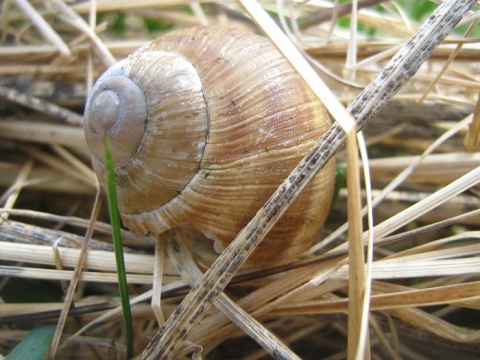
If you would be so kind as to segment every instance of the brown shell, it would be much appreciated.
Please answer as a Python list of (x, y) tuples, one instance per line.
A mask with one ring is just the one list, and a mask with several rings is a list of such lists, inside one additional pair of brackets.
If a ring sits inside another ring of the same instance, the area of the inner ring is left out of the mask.
[[(144, 125), (140, 120), (132, 127), (144, 129), (144, 136), (131, 152), (132, 158), (120, 157), (116, 169), (119, 203), (124, 223), (133, 231), (139, 233), (159, 233), (182, 224), (191, 224), (217, 243), (217, 249), (226, 247), (272, 194), (330, 125), (328, 118), (323, 106), (274, 46), (266, 39), (245, 31), (212, 26), (174, 31), (155, 40), (109, 70), (97, 84), (112, 76), (123, 74), (145, 91), (148, 117)], [(249, 260), (250, 264), (262, 267), (289, 260), (309, 247), (317, 235), (328, 213), (335, 173), (332, 160), (315, 178), (270, 232)], [(94, 165), (100, 180), (104, 179), (103, 158), (98, 145), (92, 145), (103, 133), (90, 124), (94, 115), (93, 105), (87, 105), (86, 118), (86, 136), (94, 153)], [(136, 141), (128, 138), (136, 136), (132, 129), (116, 145), (112, 137), (113, 151), (117, 145), (125, 153), (125, 148)]]

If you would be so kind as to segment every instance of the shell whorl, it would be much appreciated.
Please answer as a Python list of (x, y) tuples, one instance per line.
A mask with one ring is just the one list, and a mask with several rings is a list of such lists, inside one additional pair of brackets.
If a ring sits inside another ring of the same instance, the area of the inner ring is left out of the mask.
[[(324, 107), (272, 44), (268, 40), (244, 31), (213, 26), (206, 26), (174, 31), (153, 41), (107, 71), (99, 80), (100, 85), (110, 77), (125, 76), (144, 92), (148, 117), (140, 145), (132, 153), (132, 157), (119, 155), (115, 171), (120, 210), (125, 224), (134, 232), (156, 234), (185, 223), (192, 225), (217, 243), (217, 248), (226, 247), (255, 214), (330, 125)], [(251, 258), (251, 262), (264, 266), (291, 258), (307, 248), (318, 233), (328, 212), (335, 172), (333, 160), (314, 179), (270, 232)], [(91, 143), (95, 138), (89, 131), (97, 133), (113, 123), (114, 114), (124, 111), (113, 93), (106, 92), (101, 96), (113, 104), (111, 113), (97, 115), (95, 108), (101, 108), (101, 101), (89, 100), (86, 113), (86, 135), (93, 153), (100, 147)], [(101, 181), (105, 175), (102, 155), (94, 155), (94, 167)], [(98, 118), (101, 125), (90, 125), (90, 120)]]
[[(109, 124), (114, 159), (120, 210), (127, 214), (136, 214), (154, 210), (177, 196), (197, 173), (204, 150), (208, 126), (207, 110), (202, 89), (202, 84), (195, 69), (189, 61), (170, 52), (155, 50), (146, 52), (139, 52), (116, 64), (100, 77), (90, 95), (85, 112), (85, 131), (87, 140), (94, 155), (94, 167), (102, 183), (105, 175), (102, 134), (107, 131), (103, 124)], [(109, 107), (101, 103), (103, 99), (109, 100)]]

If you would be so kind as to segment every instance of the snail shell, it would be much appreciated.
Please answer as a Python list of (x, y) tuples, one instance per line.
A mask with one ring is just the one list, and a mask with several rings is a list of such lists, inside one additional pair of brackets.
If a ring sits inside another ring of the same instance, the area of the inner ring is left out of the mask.
[[(114, 160), (119, 206), (124, 223), (132, 232), (157, 234), (182, 224), (190, 224), (215, 241), (217, 252), (227, 246), (273, 193), (330, 125), (323, 106), (269, 40), (245, 31), (212, 26), (174, 31), (153, 41), (109, 69), (98, 79), (88, 99), (85, 114), (85, 135), (93, 155), (93, 165), (101, 183), (105, 182), (103, 134), (110, 134)], [(263, 267), (291, 259), (309, 247), (319, 232), (329, 209), (335, 172), (332, 160), (314, 179), (271, 231), (249, 259), (250, 264)]]

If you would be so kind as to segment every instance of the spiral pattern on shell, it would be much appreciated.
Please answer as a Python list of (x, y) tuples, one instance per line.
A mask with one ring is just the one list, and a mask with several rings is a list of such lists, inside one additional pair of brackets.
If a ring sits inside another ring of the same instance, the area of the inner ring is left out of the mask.
[[(151, 42), (111, 68), (98, 79), (88, 100), (85, 115), (85, 134), (93, 155), (93, 165), (101, 182), (105, 179), (103, 136), (106, 132), (111, 135), (120, 211), (125, 224), (129, 229), (140, 234), (159, 233), (182, 224), (190, 224), (215, 241), (217, 250), (227, 246), (277, 188), (330, 125), (323, 106), (269, 40), (245, 31), (212, 26), (173, 31)], [(319, 232), (329, 209), (335, 171), (333, 160), (314, 179), (270, 232), (251, 257), (250, 264), (262, 267), (289, 260), (309, 247)]]

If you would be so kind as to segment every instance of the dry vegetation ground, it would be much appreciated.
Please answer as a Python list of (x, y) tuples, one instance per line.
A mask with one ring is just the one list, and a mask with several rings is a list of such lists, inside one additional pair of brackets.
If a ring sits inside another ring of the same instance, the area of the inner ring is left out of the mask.
[[(207, 23), (229, 25), (259, 31), (237, 2), (145, 1), (98, 1), (96, 8), (89, 1), (35, 0), (30, 1), (8, 0), (0, 3), (0, 209), (0, 354), (5, 355), (36, 325), (57, 323), (94, 204), (96, 183), (82, 129), (82, 111), (91, 83), (116, 59), (121, 59), (164, 31)], [(382, 237), (374, 237), (373, 263), (366, 282), (371, 284), (368, 343), (365, 357), (417, 359), (449, 358), (477, 359), (480, 352), (480, 266), (479, 191), (478, 187), (480, 158), (478, 151), (479, 120), (477, 112), (480, 69), (478, 13), (475, 7), (461, 26), (446, 39), (419, 71), (364, 129), (373, 197), (382, 196), (372, 213)], [(258, 273), (226, 287), (229, 297), (260, 321), (266, 329), (253, 328), (252, 333), (270, 330), (303, 359), (346, 358), (348, 336), (359, 339), (348, 330), (348, 272), (346, 248), (347, 191), (342, 188), (321, 237), (304, 259), (303, 266), (270, 275)], [(406, 40), (415, 33), (435, 4), (427, 2), (414, 2), (417, 9), (425, 5), (425, 11), (413, 12), (408, 2), (364, 1), (357, 15), (360, 30), (352, 37), (343, 17), (349, 16), (351, 7), (332, 7), (335, 1), (285, 3), (280, 12), (273, 1), (261, 2), (273, 17), (288, 27), (290, 37), (304, 51), (340, 102), (348, 106)], [(125, 337), (119, 306), (116, 272), (106, 206), (102, 206), (70, 314), (64, 328), (57, 359), (125, 358)], [(198, 275), (187, 253), (182, 260), (169, 255), (163, 264), (161, 312), (156, 317), (150, 305), (155, 257), (155, 239), (139, 237), (124, 231), (127, 271), (133, 301), (135, 355), (140, 354), (158, 330), (158, 322), (172, 313), (189, 289), (184, 285)], [(213, 307), (201, 323), (188, 334), (188, 340), (203, 347), (202, 356), (207, 359), (268, 358), (267, 353), (226, 318), (217, 307)], [(341, 167), (346, 167), (346, 154), (341, 150), (336, 156)], [(426, 204), (423, 211), (416, 212), (418, 204)], [(362, 190), (363, 205), (368, 193)], [(184, 270), (176, 270), (179, 261)]]

